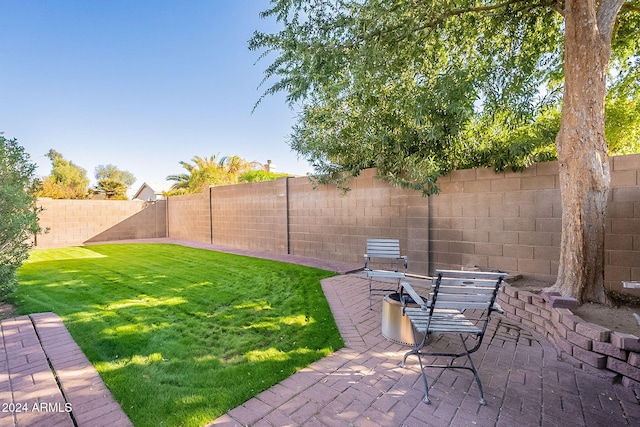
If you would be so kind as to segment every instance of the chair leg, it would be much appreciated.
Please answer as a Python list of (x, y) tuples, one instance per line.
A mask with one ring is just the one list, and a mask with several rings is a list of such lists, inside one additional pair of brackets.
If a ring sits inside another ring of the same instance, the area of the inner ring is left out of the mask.
[(407, 352), (406, 352), (400, 365), (400, 367), (404, 368), (406, 364), (406, 361), (409, 355), (415, 354), (416, 355), (419, 357), (419, 353), (417, 349), (413, 349)]
[[(429, 393), (429, 387), (428, 382), (425, 371), (425, 368), (422, 362), (420, 350), (424, 345), (426, 341), (426, 336), (419, 344), (415, 344), (415, 346), (411, 351), (406, 352), (400, 365), (400, 367), (404, 368), (406, 364), (406, 360), (408, 356), (413, 354), (417, 356), (422, 377), (425, 388), (425, 396), (423, 402), (430, 404)], [(418, 343), (415, 327), (412, 331), (414, 343)]]
[(373, 278), (369, 277), (368, 288), (369, 286), (369, 310), (372, 310), (372, 279)]
[(479, 403), (481, 405), (486, 405), (484, 398), (482, 385), (477, 371), (474, 364), (467, 347), (466, 343), (462, 334), (460, 334), (461, 341), (464, 348), (466, 352), (466, 355), (471, 367), (470, 369), (473, 373), (477, 384), (479, 389), (480, 396)]
[(428, 381), (426, 375), (424, 366), (423, 366), (420, 353), (418, 351), (417, 355), (420, 368), (425, 388), (425, 396), (423, 400), (426, 404), (430, 404), (431, 403), (429, 397), (429, 388)]

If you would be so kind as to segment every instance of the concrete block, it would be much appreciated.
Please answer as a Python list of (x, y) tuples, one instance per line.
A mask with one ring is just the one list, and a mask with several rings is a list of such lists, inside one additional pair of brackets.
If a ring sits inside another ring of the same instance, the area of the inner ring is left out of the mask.
[(556, 308), (575, 308), (579, 306), (579, 303), (577, 299), (569, 297), (557, 296), (551, 296), (549, 303), (550, 303), (551, 307)]
[[(503, 229), (507, 231), (530, 232), (536, 231), (536, 220), (532, 218), (505, 218), (503, 223), (504, 225)], [(520, 239), (520, 243), (523, 244), (523, 243)]]
[(466, 193), (483, 193), (493, 191), (492, 189), (491, 180), (475, 180), (473, 181), (464, 181), (463, 186), (463, 191)]
[(593, 341), (592, 344), (592, 351), (612, 357), (622, 360), (627, 360), (628, 354), (627, 350), (623, 350), (614, 345), (610, 343), (605, 342)]
[(559, 175), (559, 165), (557, 161), (551, 162), (544, 162), (535, 164), (536, 174), (537, 176), (550, 175)]
[(574, 346), (573, 346), (567, 341), (563, 339), (557, 339), (555, 342), (557, 347), (561, 350), (569, 355), (573, 356), (573, 350)]
[(640, 368), (635, 367), (630, 365), (624, 361), (609, 357), (607, 360), (607, 369), (619, 373), (625, 377), (630, 378), (635, 381), (640, 381)]
[(640, 388), (640, 381), (638, 381), (631, 379), (627, 377), (623, 377), (621, 381), (621, 382), (624, 387), (631, 388)]
[(615, 171), (629, 170), (631, 169), (635, 170), (640, 169), (640, 155), (636, 155), (616, 156), (609, 157), (612, 165), (612, 170)]
[(495, 179), (490, 181), (491, 183), (490, 189), (494, 192), (508, 192), (517, 191), (521, 190), (521, 183), (522, 179), (519, 177), (510, 177), (512, 178)]
[(561, 323), (566, 326), (569, 330), (574, 331), (576, 327), (577, 323), (583, 322), (583, 320), (578, 316), (571, 314), (569, 315), (565, 314), (561, 316)]
[(521, 317), (521, 324), (527, 329), (534, 331), (536, 330), (536, 324), (529, 320)]
[(640, 353), (640, 338), (634, 335), (622, 333), (617, 331), (611, 332), (611, 344), (623, 350), (631, 351), (635, 352)]
[(640, 354), (635, 352), (630, 352), (627, 361), (629, 364), (635, 367), (640, 368)]
[(605, 379), (610, 384), (615, 384), (619, 383), (621, 379), (621, 375), (615, 372), (609, 370), (605, 368), (597, 368), (592, 366), (585, 363), (581, 369), (586, 372), (599, 378)]
[(592, 351), (592, 340), (577, 333), (573, 331), (567, 331), (567, 340), (571, 343), (578, 347), (582, 348), (585, 350)]
[(515, 287), (511, 286), (504, 286), (503, 288), (505, 293), (509, 296), (512, 297), (517, 298), (518, 294), (519, 291)]
[(597, 368), (602, 369), (606, 368), (607, 356), (601, 354), (586, 350), (580, 347), (574, 347), (573, 352), (573, 356), (589, 365)]
[(640, 199), (640, 188), (634, 184), (631, 186), (625, 187), (611, 188), (613, 203), (623, 202), (634, 202)]
[(550, 322), (551, 325), (552, 321), (551, 311), (544, 308), (540, 308), (540, 317), (541, 317)]
[(518, 309), (523, 310), (524, 310), (526, 303), (518, 298), (511, 298), (510, 301), (510, 305), (511, 305)]
[(591, 339), (595, 341), (605, 342), (609, 342), (610, 338), (611, 330), (602, 326), (589, 323), (585, 322), (581, 322), (576, 325), (576, 332), (579, 334)]
[(543, 274), (547, 275), (551, 273), (551, 263), (549, 260), (533, 259), (519, 259), (518, 266), (518, 271), (524, 274), (526, 273), (535, 274)]
[(566, 326), (561, 323), (558, 323), (552, 320), (551, 324), (552, 324), (554, 328), (552, 332), (554, 335), (563, 339), (566, 339), (567, 332), (568, 330)]
[(534, 315), (538, 317), (542, 318), (540, 308), (533, 304), (526, 304), (525, 307), (525, 311), (531, 312)]
[(555, 176), (551, 175), (545, 175), (541, 176), (523, 177), (522, 179), (521, 188), (524, 190), (529, 190), (552, 189), (555, 187)]
[(516, 315), (520, 316), (523, 320), (525, 319), (529, 321), (532, 321), (532, 315), (531, 313), (524, 310), (525, 309), (516, 308)]

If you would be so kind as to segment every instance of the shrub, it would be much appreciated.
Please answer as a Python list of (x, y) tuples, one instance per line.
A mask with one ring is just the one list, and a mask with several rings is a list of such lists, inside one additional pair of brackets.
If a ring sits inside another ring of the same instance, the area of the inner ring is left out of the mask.
[(35, 166), (29, 160), (29, 156), (15, 139), (8, 140), (0, 135), (0, 300), (4, 300), (8, 294), (14, 290), (16, 285), (15, 274), (16, 270), (28, 256), (28, 251), (33, 242), (33, 235), (40, 230), (37, 214), (38, 210), (35, 206), (35, 192), (38, 181), (34, 178)]

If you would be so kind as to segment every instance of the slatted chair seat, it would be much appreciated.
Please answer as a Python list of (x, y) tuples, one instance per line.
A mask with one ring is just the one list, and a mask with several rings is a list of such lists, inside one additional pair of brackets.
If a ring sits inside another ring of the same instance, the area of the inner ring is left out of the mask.
[[(401, 255), (399, 239), (368, 239), (366, 249), (364, 256), (364, 270), (368, 276), (369, 300), (369, 309), (372, 309), (372, 299), (374, 295), (381, 295), (395, 290), (399, 291), (400, 281), (405, 278), (406, 270), (408, 266), (408, 257)], [(396, 283), (395, 289), (385, 288), (373, 288), (373, 279), (390, 279)]]
[[(424, 301), (407, 282), (401, 282), (400, 300), (405, 301), (402, 295), (405, 291), (420, 307), (403, 307), (403, 315), (407, 315), (413, 328), (415, 347), (405, 354), (401, 366), (404, 367), (408, 356), (417, 355), (425, 387), (425, 402), (430, 404), (429, 389), (425, 368), (464, 369), (472, 371), (480, 392), (480, 405), (485, 404), (482, 386), (477, 370), (470, 355), (480, 348), (492, 311), (501, 311), (495, 303), (500, 286), (507, 273), (494, 273), (476, 274), (484, 277), (476, 278), (469, 272), (447, 271), (437, 271), (438, 275), (428, 301)], [(461, 349), (451, 352), (432, 352), (425, 350), (425, 345), (432, 333), (457, 335), (460, 339)], [(422, 358), (429, 356), (452, 358), (447, 365), (423, 364)], [(454, 365), (455, 359), (465, 356), (469, 365)], [(474, 347), (468, 348), (466, 339), (471, 336), (476, 338)]]
[(419, 332), (424, 334), (429, 328), (429, 333), (438, 332), (449, 332), (464, 333), (480, 335), (483, 331), (474, 323), (468, 319), (458, 310), (439, 310), (430, 317), (427, 311), (417, 308), (411, 308), (409, 307), (405, 309), (405, 313), (410, 319), (412, 324)]

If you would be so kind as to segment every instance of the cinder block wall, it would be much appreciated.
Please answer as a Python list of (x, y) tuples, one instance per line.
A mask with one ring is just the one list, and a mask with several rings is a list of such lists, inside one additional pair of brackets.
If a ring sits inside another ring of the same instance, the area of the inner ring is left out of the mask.
[(215, 187), (200, 195), (170, 197), (168, 203), (169, 237), (237, 247), (327, 259), (362, 265), (367, 237), (395, 238), (400, 240), (402, 252), (409, 256), (409, 271), (420, 274), (428, 274), (428, 199), (413, 191), (397, 189), (375, 178), (375, 170), (367, 170), (350, 183), (351, 190), (346, 193), (334, 186), (316, 186), (306, 177), (278, 179), (274, 181)]
[[(621, 281), (640, 281), (640, 155), (611, 157), (612, 185), (608, 202), (606, 225), (605, 246), (605, 281), (609, 289), (621, 291)], [(640, 296), (640, 291), (632, 291), (625, 288), (624, 293)]]
[(441, 194), (431, 197), (431, 225), (432, 271), (438, 268), (458, 268), (469, 264), (481, 267), (517, 272), (535, 279), (550, 281), (554, 279), (558, 267), (561, 223), (562, 217), (557, 162), (536, 164), (521, 173), (507, 172), (497, 174), (489, 169), (476, 169), (456, 171), (439, 180)]
[[(522, 173), (507, 172), (498, 174), (489, 169), (480, 169), (456, 171), (440, 180), (441, 194), (431, 197), (431, 272), (436, 268), (458, 268), (467, 264), (519, 273), (524, 276), (549, 282), (555, 281), (558, 267), (562, 215), (557, 162), (534, 164)], [(609, 290), (621, 291), (621, 281), (640, 280), (640, 155), (610, 157), (612, 183), (606, 221), (605, 252), (605, 284)], [(633, 290), (623, 292), (633, 294)]]
[(247, 249), (268, 251), (275, 253), (287, 254), (287, 178), (281, 178), (274, 181), (214, 187), (210, 187), (213, 234), (213, 243), (228, 246)]
[(428, 199), (417, 192), (395, 188), (376, 178), (374, 169), (364, 171), (348, 185), (350, 189), (347, 193), (331, 185), (316, 186), (306, 178), (289, 179), (289, 222), (290, 254), (340, 261), (361, 266), (367, 238), (392, 238), (399, 239), (402, 252), (409, 256), (409, 271), (418, 274), (427, 274), (428, 260)]
[(211, 243), (211, 237), (212, 233), (211, 222), (210, 197), (209, 190), (201, 193), (181, 196), (169, 197), (167, 200), (167, 233), (169, 237), (206, 243)]
[(96, 242), (129, 239), (166, 237), (166, 212), (165, 201), (161, 201), (152, 203), (139, 201), (85, 200), (57, 200), (46, 198), (39, 198), (36, 204), (44, 209), (39, 215), (41, 227), (49, 231), (37, 235), (35, 239), (36, 247), (45, 248), (81, 245), (87, 242)]
[[(345, 193), (333, 186), (315, 186), (306, 178), (284, 178), (269, 182), (210, 188), (205, 193), (168, 198), (166, 209), (167, 232), (161, 225), (164, 205), (156, 204), (153, 212), (144, 202), (126, 201), (86, 201), (40, 199), (46, 211), (41, 214), (41, 226), (51, 228), (51, 233), (38, 236), (38, 247), (77, 245), (83, 242), (169, 236), (173, 238), (349, 262), (361, 265), (366, 239), (370, 237), (397, 238), (410, 260), (409, 271), (419, 274), (428, 274), (438, 268), (459, 268), (468, 264), (519, 273), (526, 277), (553, 282), (557, 273), (562, 215), (556, 162), (535, 164), (522, 173), (508, 172), (497, 174), (488, 169), (458, 170), (439, 180), (441, 194), (425, 198), (413, 191), (395, 188), (375, 178), (375, 170), (366, 170), (350, 183), (351, 190)], [(640, 155), (611, 157), (612, 182), (606, 222), (605, 251), (605, 283), (608, 290), (623, 291), (621, 281), (640, 281)], [(625, 289), (624, 293), (640, 296), (640, 291)]]

